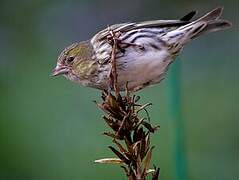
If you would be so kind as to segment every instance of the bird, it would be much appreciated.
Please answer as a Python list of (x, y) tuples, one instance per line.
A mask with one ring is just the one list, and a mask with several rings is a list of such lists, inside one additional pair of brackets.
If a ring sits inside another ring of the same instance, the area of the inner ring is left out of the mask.
[(135, 92), (144, 88), (161, 82), (165, 77), (170, 65), (180, 53), (184, 46), (192, 40), (204, 34), (226, 29), (232, 26), (229, 21), (220, 18), (223, 11), (223, 7), (218, 7), (205, 14), (205, 15), (193, 21), (191, 20), (197, 12), (193, 10), (178, 20), (155, 20), (139, 22), (133, 22), (117, 24), (112, 25), (95, 34), (91, 39), (84, 41), (74, 43), (64, 49), (60, 54), (57, 60), (57, 64), (52, 72), (52, 76), (64, 75), (67, 79), (79, 84), (101, 90), (107, 90), (109, 87), (109, 78), (112, 68), (111, 60), (113, 47), (111, 34), (114, 33), (117, 39), (117, 47), (115, 51), (115, 60), (117, 72), (117, 84), (120, 92), (126, 90), (127, 83), (127, 90)]

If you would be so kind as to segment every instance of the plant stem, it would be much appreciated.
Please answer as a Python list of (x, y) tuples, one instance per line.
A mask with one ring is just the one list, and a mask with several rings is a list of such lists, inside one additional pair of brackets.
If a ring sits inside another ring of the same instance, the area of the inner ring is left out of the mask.
[[(139, 96), (134, 95), (130, 95), (126, 84), (125, 91), (125, 95), (123, 96), (120, 94), (117, 82), (117, 66), (115, 56), (117, 49), (122, 42), (118, 41), (118, 37), (116, 37), (115, 32), (109, 28), (110, 37), (113, 43), (112, 45), (111, 62), (112, 67), (109, 79), (109, 90), (113, 86), (114, 94), (109, 91), (102, 91), (102, 103), (97, 104), (99, 108), (103, 110), (106, 114), (103, 118), (108, 126), (113, 130), (110, 132), (104, 132), (104, 136), (105, 135), (111, 138), (114, 146), (109, 146), (110, 150), (115, 154), (116, 158), (106, 158), (94, 161), (98, 163), (103, 163), (120, 164), (129, 180), (145, 180), (147, 175), (151, 173), (152, 175), (152, 180), (158, 180), (159, 176), (159, 168), (154, 167), (153, 169), (150, 169), (150, 164), (152, 157), (152, 151), (154, 147), (150, 145), (150, 134), (154, 133), (158, 128), (160, 126), (152, 126), (149, 121), (148, 111), (145, 109), (152, 104), (150, 103), (142, 104), (138, 104)], [(147, 116), (143, 118), (139, 116), (140, 111), (145, 111)]]

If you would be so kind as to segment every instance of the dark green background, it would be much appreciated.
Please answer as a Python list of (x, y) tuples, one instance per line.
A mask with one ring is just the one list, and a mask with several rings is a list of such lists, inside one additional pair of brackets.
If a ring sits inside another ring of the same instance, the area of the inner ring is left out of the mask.
[[(175, 142), (178, 130), (172, 119), (178, 114), (173, 110), (176, 93), (171, 93), (175, 86), (170, 79), (171, 71), (167, 79), (159, 85), (146, 89), (138, 94), (143, 97), (143, 101), (152, 101), (154, 105), (150, 110), (153, 122), (161, 124), (161, 128), (153, 138), (153, 143), (156, 145), (153, 162), (161, 167), (161, 180), (186, 179), (185, 173), (190, 180), (236, 180), (239, 175), (239, 134), (238, 130), (239, 124), (238, 94), (239, 90), (238, 79), (239, 75), (238, 46), (239, 39), (238, 32), (238, 1), (233, 0), (217, 1), (196, 0), (190, 1), (155, 0), (135, 1), (126, 0), (116, 1), (104, 0), (100, 1), (76, 0), (65, 1), (47, 0), (0, 0), (0, 180), (44, 180), (125, 179), (120, 168), (116, 166), (93, 164), (94, 159), (113, 156), (107, 147), (111, 142), (100, 133), (105, 130), (105, 125), (101, 119), (101, 113), (96, 107), (92, 100), (99, 100), (99, 91), (77, 85), (61, 77), (53, 79), (49, 75), (56, 62), (56, 58), (62, 49), (73, 42), (88, 39), (96, 32), (110, 24), (128, 21), (135, 21), (157, 19), (175, 19), (192, 10), (199, 10), (200, 15), (218, 6), (225, 6), (223, 17), (232, 21), (234, 25), (232, 29), (204, 36), (190, 43), (184, 50), (180, 56), (180, 75), (175, 74), (181, 90), (181, 110), (182, 115), (180, 128), (183, 142), (179, 142), (183, 147), (184, 160), (177, 157), (177, 146)], [(177, 168), (180, 163), (184, 163), (185, 176), (177, 175)]]

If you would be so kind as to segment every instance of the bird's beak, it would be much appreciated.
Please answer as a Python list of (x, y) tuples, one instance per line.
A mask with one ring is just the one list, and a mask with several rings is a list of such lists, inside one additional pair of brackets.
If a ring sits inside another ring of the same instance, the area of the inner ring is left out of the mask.
[(57, 76), (63, 74), (65, 74), (69, 72), (69, 69), (67, 67), (63, 66), (62, 67), (56, 66), (53, 70), (51, 76)]

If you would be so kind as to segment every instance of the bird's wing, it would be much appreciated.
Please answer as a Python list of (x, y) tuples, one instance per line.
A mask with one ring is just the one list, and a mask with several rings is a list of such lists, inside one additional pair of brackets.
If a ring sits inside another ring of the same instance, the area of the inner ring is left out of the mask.
[(130, 23), (124, 23), (112, 25), (105, 29), (99, 32), (93, 37), (91, 41), (92, 43), (95, 42), (105, 39), (109, 34), (110, 36), (109, 29), (115, 32), (120, 32), (122, 33), (127, 32), (131, 30), (143, 28), (167, 28), (169, 29), (179, 27), (186, 24), (190, 23), (190, 21), (196, 13), (196, 11), (191, 11), (180, 19), (181, 20), (159, 20), (145, 21), (137, 23), (133, 23), (129, 22)]
[(193, 11), (184, 16), (179, 20), (161, 20), (145, 21), (137, 23), (125, 23), (112, 25), (96, 34), (91, 40), (91, 44), (92, 44), (95, 51), (96, 59), (103, 62), (107, 62), (111, 55), (112, 47), (109, 43), (107, 38), (110, 34), (109, 29), (116, 33), (120, 31), (120, 36), (121, 40), (129, 38), (128, 35), (130, 35), (132, 31), (142, 30), (144, 29), (148, 29), (156, 31), (156, 33), (165, 33), (172, 30), (189, 23), (192, 18), (196, 13), (197, 12)]

